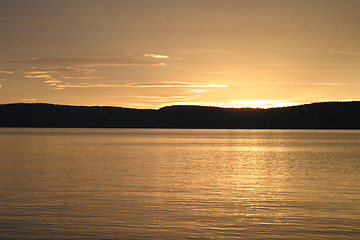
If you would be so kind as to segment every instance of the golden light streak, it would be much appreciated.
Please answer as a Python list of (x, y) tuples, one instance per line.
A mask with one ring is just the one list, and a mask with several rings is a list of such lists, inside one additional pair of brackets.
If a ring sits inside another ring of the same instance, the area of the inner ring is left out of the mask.
[(134, 83), (126, 85), (129, 87), (150, 88), (174, 88), (178, 87), (193, 88), (224, 88), (228, 87), (228, 85), (216, 84), (200, 84), (184, 82), (160, 82), (156, 83), (152, 82), (154, 83)]
[(43, 75), (26, 75), (23, 77), (28, 78), (32, 78), (36, 79), (41, 78), (49, 78), (52, 76), (45, 74)]
[(51, 84), (55, 83), (59, 83), (62, 81), (56, 80), (47, 80), (43, 82), (46, 83), (50, 83)]
[(270, 108), (285, 107), (304, 104), (302, 103), (296, 103), (283, 100), (236, 100), (226, 103), (215, 104), (217, 105), (215, 106), (222, 107), (241, 108), (260, 108), (265, 109)]
[(149, 57), (159, 59), (169, 59), (169, 56), (164, 55), (152, 54), (144, 54), (145, 57)]

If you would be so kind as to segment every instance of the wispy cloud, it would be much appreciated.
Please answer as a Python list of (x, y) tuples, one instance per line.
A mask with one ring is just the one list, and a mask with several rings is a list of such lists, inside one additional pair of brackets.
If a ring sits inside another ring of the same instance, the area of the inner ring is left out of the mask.
[(105, 76), (62, 76), (59, 78), (63, 79), (67, 79), (82, 80), (98, 79), (100, 79), (109, 78)]
[(47, 80), (45, 81), (44, 82), (44, 83), (51, 84), (61, 83), (63, 81), (55, 80)]
[(144, 54), (145, 57), (147, 57), (159, 59), (168, 59), (169, 57), (170, 56), (155, 54)]
[(31, 67), (26, 69), (8, 70), (0, 70), (0, 73), (13, 74), (22, 74), (24, 78), (33, 79), (40, 79), (45, 81), (43, 82), (51, 86), (55, 86), (63, 81), (58, 80), (60, 79), (69, 80), (82, 80), (97, 79), (101, 79), (108, 78), (105, 76), (90, 76), (97, 71), (95, 69), (79, 67), (68, 67), (60, 66), (62, 67), (55, 66), (57, 67)]
[[(187, 88), (194, 89), (193, 94), (196, 93), (198, 94), (206, 92), (208, 88), (226, 88), (228, 85), (212, 83), (198, 83), (178, 81), (146, 82), (136, 82), (124, 84), (111, 83), (107, 82), (98, 83), (91, 82), (90, 84), (87, 80), (110, 78), (107, 76), (95, 76), (92, 74), (98, 71), (90, 67), (105, 66), (143, 65), (150, 66), (160, 66), (165, 64), (154, 59), (169, 58), (168, 56), (155, 54), (145, 54), (145, 57), (153, 58), (154, 60), (139, 59), (134, 57), (112, 58), (36, 58), (25, 60), (12, 61), (13, 64), (26, 64), (33, 65), (26, 69), (16, 70), (16, 73), (20, 73), (26, 78), (43, 80), (44, 83), (49, 85), (52, 89), (79, 88)], [(70, 80), (85, 80), (85, 82), (75, 83)], [(2, 70), (2, 72), (10, 73), (14, 73), (14, 71), (6, 70)]]
[(192, 89), (190, 90), (189, 91), (189, 92), (196, 93), (203, 93), (209, 91), (206, 89)]
[[(160, 82), (156, 83), (141, 83), (119, 84), (113, 84), (91, 83), (83, 83), (72, 84), (70, 83), (58, 84), (55, 86), (62, 89), (67, 88), (109, 88), (107, 87), (114, 88), (203, 88), (224, 87), (228, 87), (227, 85), (211, 84), (200, 84), (181, 82)], [(208, 91), (204, 89), (200, 89), (199, 91), (191, 91), (194, 93), (202, 93), (206, 91)], [(56, 83), (58, 82), (54, 81), (51, 80), (46, 83)]]
[(9, 63), (18, 64), (29, 64), (33, 65), (54, 66), (128, 66), (145, 65), (160, 66), (164, 66), (166, 63), (151, 61), (147, 61), (139, 59), (133, 58), (100, 58), (94, 57), (96, 58), (35, 58), (26, 60), (22, 60), (12, 61)]
[(152, 54), (148, 56), (154, 59), (148, 60), (143, 56), (138, 58), (133, 55), (127, 54), (123, 56), (115, 58), (98, 58), (100, 57), (85, 58), (81, 57), (77, 58), (70, 57), (66, 58), (35, 58), (24, 60), (11, 61), (10, 63), (15, 64), (30, 65), (30, 67), (26, 69), (8, 70), (0, 69), (0, 73), (9, 74), (22, 74), (24, 78), (33, 79), (39, 79), (44, 80), (44, 83), (50, 85), (53, 89), (76, 88), (123, 87), (128, 87), (130, 86), (116, 84), (90, 83), (79, 83), (75, 84), (67, 83), (62, 83), (63, 81), (101, 79), (108, 78), (108, 76), (95, 76), (92, 74), (98, 71), (94, 67), (109, 66), (163, 66), (166, 64), (155, 59), (160, 58), (165, 58), (168, 56)]
[(35, 79), (44, 78), (50, 78), (51, 76), (47, 74), (43, 74), (37, 75), (39, 74), (35, 74), (31, 75), (24, 75), (25, 78), (31, 78)]
[(29, 67), (31, 68), (23, 69), (0, 69), (0, 74), (14, 74), (18, 73), (28, 75), (42, 75), (49, 74), (47, 75), (54, 74), (58, 74), (62, 75), (69, 74), (82, 74), (80, 75), (87, 74), (91, 74), (97, 71), (94, 69), (85, 68), (79, 67), (43, 67), (45, 68), (39, 67)]
[(0, 73), (7, 74), (12, 74), (15, 72), (8, 70), (4, 70), (0, 69)]
[(74, 84), (67, 83), (63, 84), (58, 84), (56, 85), (56, 89), (73, 88), (100, 88), (117, 87), (124, 87), (124, 85), (111, 84), (107, 84), (95, 83), (96, 84), (88, 83), (82, 83)]
[(47, 73), (58, 73), (65, 74), (72, 73), (70, 74), (79, 73), (86, 73), (88, 74), (96, 72), (96, 70), (94, 69), (83, 68), (71, 67), (49, 67), (45, 68), (33, 67), (29, 68), (31, 69), (26, 70), (25, 74), (26, 73), (28, 74)]
[(127, 84), (126, 86), (130, 87), (149, 88), (172, 88), (179, 87), (198, 88), (205, 88), (228, 87), (228, 85), (214, 84), (202, 84), (183, 82), (152, 82), (150, 83), (135, 83)]

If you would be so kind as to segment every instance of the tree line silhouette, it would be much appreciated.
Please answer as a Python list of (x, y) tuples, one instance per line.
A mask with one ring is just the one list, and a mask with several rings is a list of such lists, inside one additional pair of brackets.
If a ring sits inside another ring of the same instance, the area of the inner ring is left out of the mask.
[(78, 106), (58, 105), (42, 103), (24, 103), (6, 104), (0, 105), (0, 127), (42, 127), (69, 128), (183, 128), (224, 129), (360, 129), (360, 101), (352, 102), (331, 102), (317, 103), (288, 107), (264, 109), (244, 108), (227, 108), (196, 106), (170, 106), (161, 108), (156, 110), (152, 109), (136, 109), (116, 107), (89, 106)]

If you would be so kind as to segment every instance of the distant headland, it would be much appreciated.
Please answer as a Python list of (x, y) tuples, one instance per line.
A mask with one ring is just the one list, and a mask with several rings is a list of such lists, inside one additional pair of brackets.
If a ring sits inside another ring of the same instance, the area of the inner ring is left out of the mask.
[(0, 127), (78, 128), (181, 128), (204, 129), (360, 129), (360, 101), (355, 101), (351, 102), (326, 102), (287, 107), (263, 109), (249, 108), (227, 108), (196, 106), (170, 106), (157, 109), (136, 109), (117, 107), (95, 106), (80, 106), (58, 105), (43, 103), (24, 103), (4, 104), (0, 105)]

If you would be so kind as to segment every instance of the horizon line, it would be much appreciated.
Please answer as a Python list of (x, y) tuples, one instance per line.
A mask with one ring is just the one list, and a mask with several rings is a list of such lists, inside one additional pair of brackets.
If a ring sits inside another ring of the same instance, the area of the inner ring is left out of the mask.
[(163, 108), (176, 107), (197, 107), (227, 109), (259, 109), (259, 110), (286, 108), (302, 106), (315, 104), (332, 103), (345, 103), (360, 102), (360, 100), (346, 100), (342, 101), (323, 101), (319, 102), (303, 103), (285, 106), (263, 107), (226, 107), (222, 106), (202, 105), (181, 104), (167, 105), (162, 107), (156, 108), (141, 108), (123, 107), (119, 106), (103, 105), (83, 105), (61, 104), (57, 103), (39, 102), (19, 102), (5, 103), (1, 103), (0, 106), (7, 105), (25, 104), (34, 105), (38, 104), (39, 105), (43, 104), (44, 105), (66, 106), (75, 107), (94, 107), (123, 108), (127, 109), (146, 110), (159, 110)]

